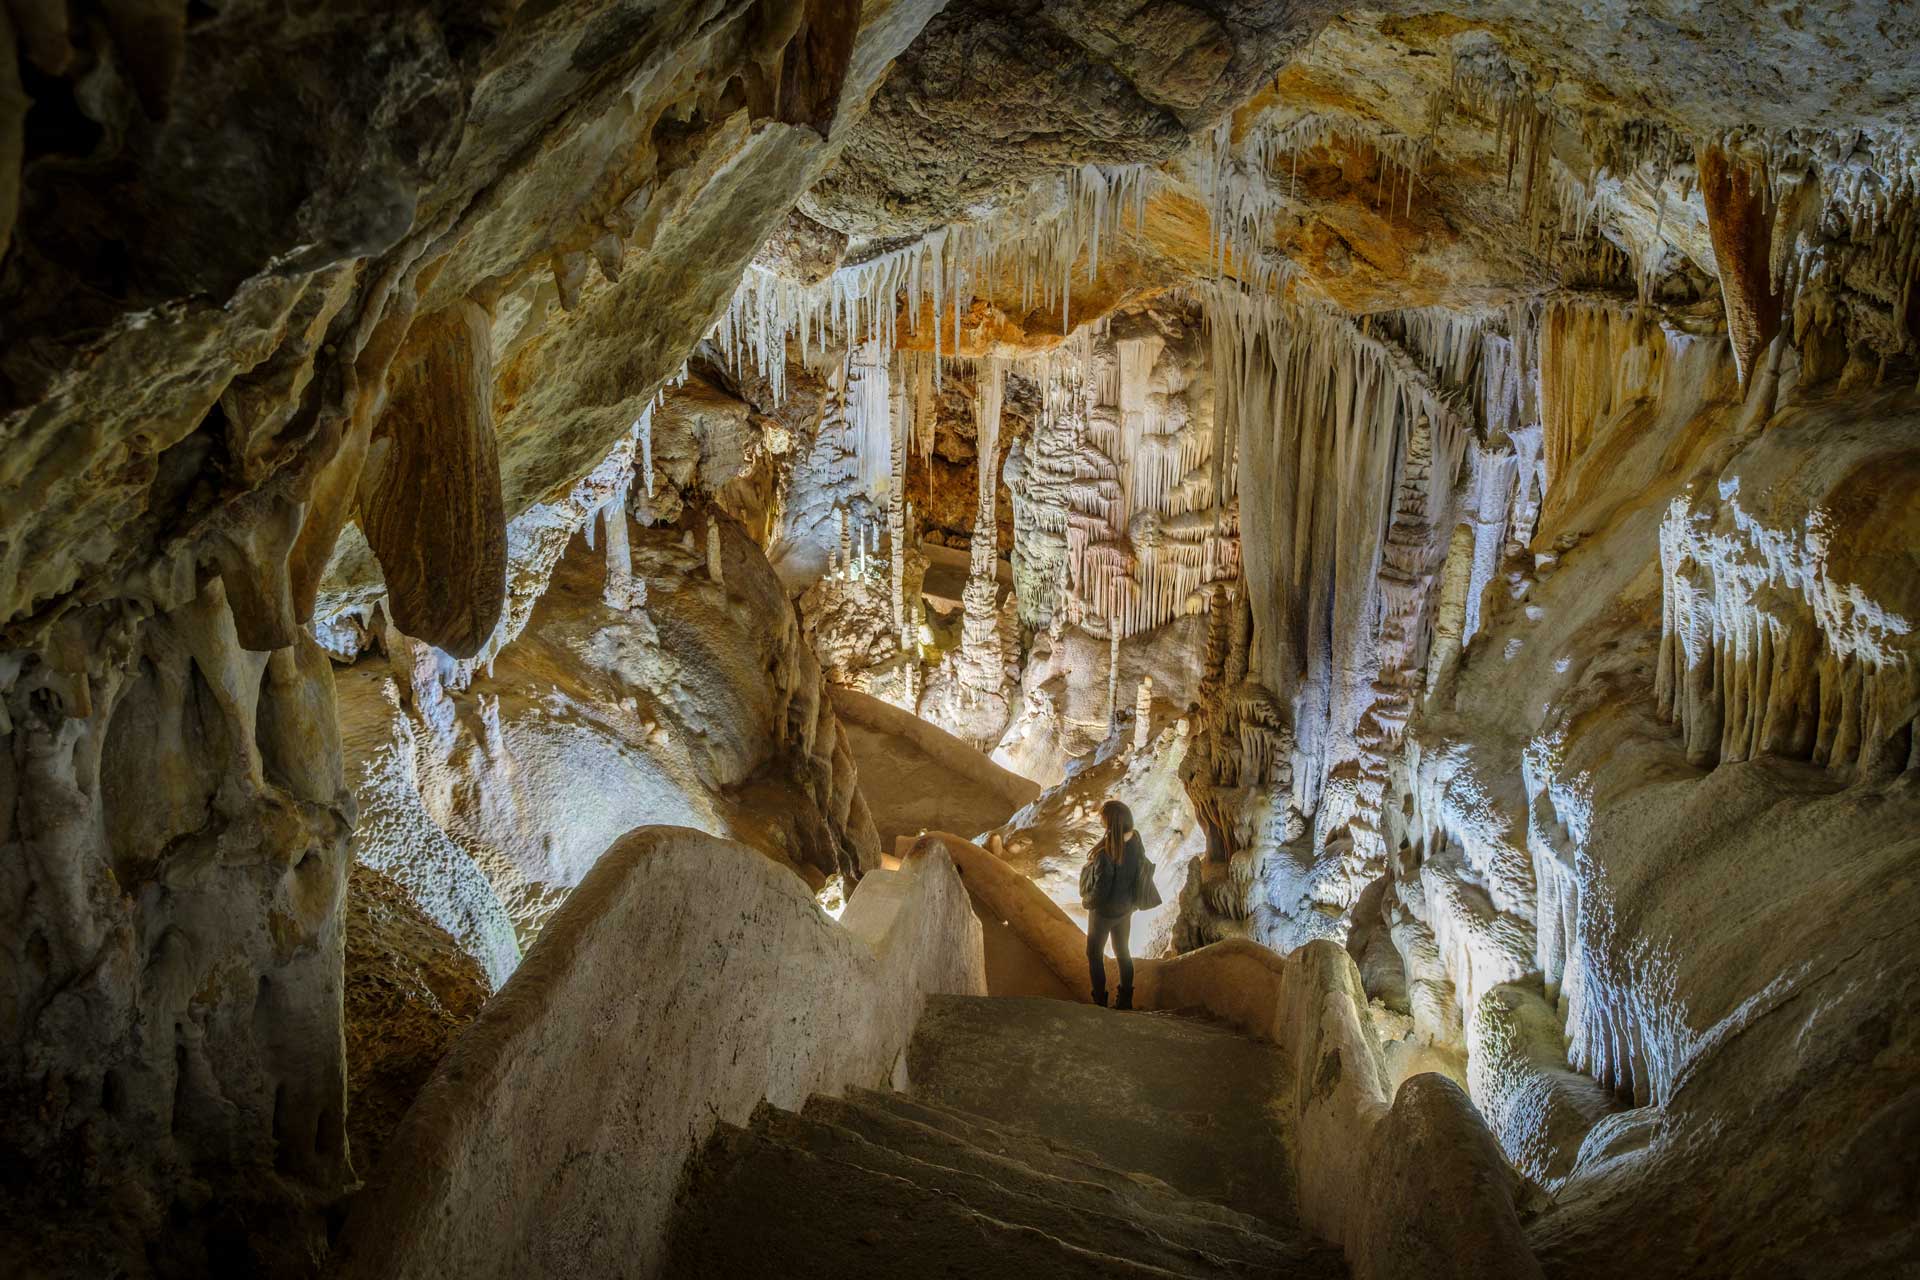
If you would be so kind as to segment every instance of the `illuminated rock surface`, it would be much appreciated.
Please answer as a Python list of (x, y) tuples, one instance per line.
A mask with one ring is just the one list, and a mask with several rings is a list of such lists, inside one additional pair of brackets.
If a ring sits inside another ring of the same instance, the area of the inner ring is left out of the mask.
[[(1287, 1149), (1301, 1214), (1355, 1275), (1885, 1275), (1920, 1252), (1914, 1130), (1920, 915), (1920, 27), (1887, 0), (1704, 8), (1646, 0), (1357, 7), (1276, 0), (637, 0), (133, 3), (0, 5), (0, 1223), (0, 1272), (39, 1276), (319, 1275), (344, 1221), (397, 1222), (425, 1273), (528, 1266), (486, 1236), (530, 1169), (433, 1142), (530, 1115), (450, 1081), (494, 1009), (588, 1102), (551, 1136), (553, 1163), (677, 1171), (705, 1130), (620, 1131), (618, 1106), (592, 1094), (595, 1004), (616, 987), (636, 1035), (670, 1031), (630, 1094), (652, 1116), (747, 1123), (765, 1083), (706, 1070), (738, 1019), (844, 1021), (889, 1000), (855, 1068), (826, 1054), (806, 1093), (886, 1084), (925, 992), (885, 986), (869, 946), (931, 881), (876, 878), (898, 837), (936, 824), (989, 843), (958, 857), (996, 979), (1074, 998), (1077, 873), (1109, 797), (1130, 804), (1166, 902), (1136, 922), (1137, 951), (1212, 974), (1199, 1001), (1294, 1064)], [(708, 939), (611, 977), (547, 935), (635, 828), (679, 831), (672, 893), (635, 897), (608, 947)], [(661, 1256), (668, 1192), (640, 1219), (591, 1177), (519, 1223), (626, 1224), (621, 1251), (541, 1258), (580, 1276)], [(960, 987), (973, 917), (954, 909), (907, 950)], [(394, 1158), (501, 1195), (392, 1203)], [(822, 1158), (767, 1118), (733, 1138), (774, 1159)], [(713, 994), (698, 1018), (642, 1000), (685, 983)], [(777, 1208), (826, 1248), (826, 1198)], [(741, 925), (749, 899), (781, 915), (777, 943)], [(1461, 1201), (1461, 1237), (1420, 1207)], [(451, 1109), (404, 1121), (416, 1089)], [(413, 1123), (412, 1157), (379, 1152)]]

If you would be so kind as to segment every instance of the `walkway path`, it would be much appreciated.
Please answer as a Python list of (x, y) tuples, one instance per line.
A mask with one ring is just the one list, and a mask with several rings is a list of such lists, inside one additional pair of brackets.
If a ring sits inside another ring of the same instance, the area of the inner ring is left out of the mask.
[(1341, 1277), (1347, 1273), (1337, 1251), (1294, 1226), (1280, 1109), (1266, 1104), (1285, 1085), (1284, 1057), (1272, 1047), (1201, 1021), (1168, 1014), (1124, 1013), (1045, 999), (935, 997), (923, 1016), (908, 1056), (909, 1089), (902, 1093), (855, 1092), (846, 1098), (813, 1097), (798, 1115), (763, 1106), (746, 1129), (722, 1126), (692, 1173), (674, 1231), (667, 1274), (690, 1277), (1019, 1277)]
[(891, 855), (897, 836), (916, 836), (924, 830), (950, 830), (972, 836), (999, 826), (1041, 792), (1037, 784), (1001, 767), (973, 746), (906, 711), (857, 691), (836, 687), (832, 691), (835, 712), (848, 738), (861, 786), (878, 831), (882, 850)]

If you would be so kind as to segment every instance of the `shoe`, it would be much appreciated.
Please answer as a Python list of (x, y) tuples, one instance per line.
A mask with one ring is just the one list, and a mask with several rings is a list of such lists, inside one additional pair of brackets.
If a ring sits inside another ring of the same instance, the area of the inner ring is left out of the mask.
[(1108, 994), (1104, 991), (1097, 991), (1093, 993), (1093, 1000), (1095, 1004), (1101, 1007), (1107, 1007), (1108, 1003)]
[(1133, 989), (1129, 986), (1123, 986), (1118, 989), (1117, 998), (1114, 1005), (1115, 1009), (1123, 1011), (1131, 1011), (1133, 1007), (1132, 999)]

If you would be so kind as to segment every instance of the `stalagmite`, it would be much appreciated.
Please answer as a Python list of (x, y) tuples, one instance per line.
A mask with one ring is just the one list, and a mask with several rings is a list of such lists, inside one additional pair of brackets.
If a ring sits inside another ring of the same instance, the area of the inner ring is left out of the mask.
[(1063, 554), (1060, 563), (1060, 568), (1055, 590), (1054, 603), (1049, 615), (1048, 634), (1056, 645), (1064, 635), (1070, 609), (1069, 564)]
[(1110, 726), (1117, 724), (1118, 718), (1118, 692), (1121, 638), (1118, 626), (1110, 623), (1107, 692), (1107, 702), (1108, 722)]
[(717, 585), (724, 584), (722, 557), (722, 540), (717, 520), (710, 515), (707, 522), (706, 543), (706, 561), (710, 579)]
[(960, 686), (968, 696), (998, 695), (1005, 677), (997, 621), (997, 524), (995, 512), (998, 483), (998, 442), (1007, 363), (990, 357), (979, 366), (976, 403), (978, 495), (971, 541), (969, 576), (963, 592), (962, 644), (960, 654)]
[[(604, 599), (610, 607), (624, 610), (634, 604), (635, 589), (629, 541), (627, 503), (632, 471), (628, 471), (620, 486), (598, 513), (605, 525), (605, 574)], [(588, 527), (593, 524), (590, 517)]]
[(1145, 676), (1139, 685), (1136, 698), (1134, 734), (1134, 748), (1136, 752), (1145, 750), (1150, 738), (1151, 710), (1153, 691), (1152, 676)]
[(1201, 688), (1203, 698), (1218, 690), (1225, 680), (1230, 644), (1233, 606), (1226, 583), (1215, 583), (1210, 589), (1209, 617), (1207, 637), (1203, 660)]

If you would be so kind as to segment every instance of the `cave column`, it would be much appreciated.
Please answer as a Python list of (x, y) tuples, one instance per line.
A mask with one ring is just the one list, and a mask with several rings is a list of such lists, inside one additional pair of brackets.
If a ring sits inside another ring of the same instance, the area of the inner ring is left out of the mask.
[(633, 473), (629, 470), (624, 475), (619, 486), (601, 509), (600, 515), (604, 524), (606, 577), (603, 596), (609, 607), (621, 610), (631, 607), (634, 602), (634, 585), (627, 519), (627, 502)]
[(998, 440), (1006, 367), (1005, 360), (989, 358), (981, 362), (976, 402), (979, 495), (970, 550), (970, 573), (963, 595), (963, 631), (959, 673), (963, 688), (975, 694), (998, 694), (1003, 680), (1003, 657), (1000, 653), (996, 609), (997, 522), (995, 512), (998, 479)]

